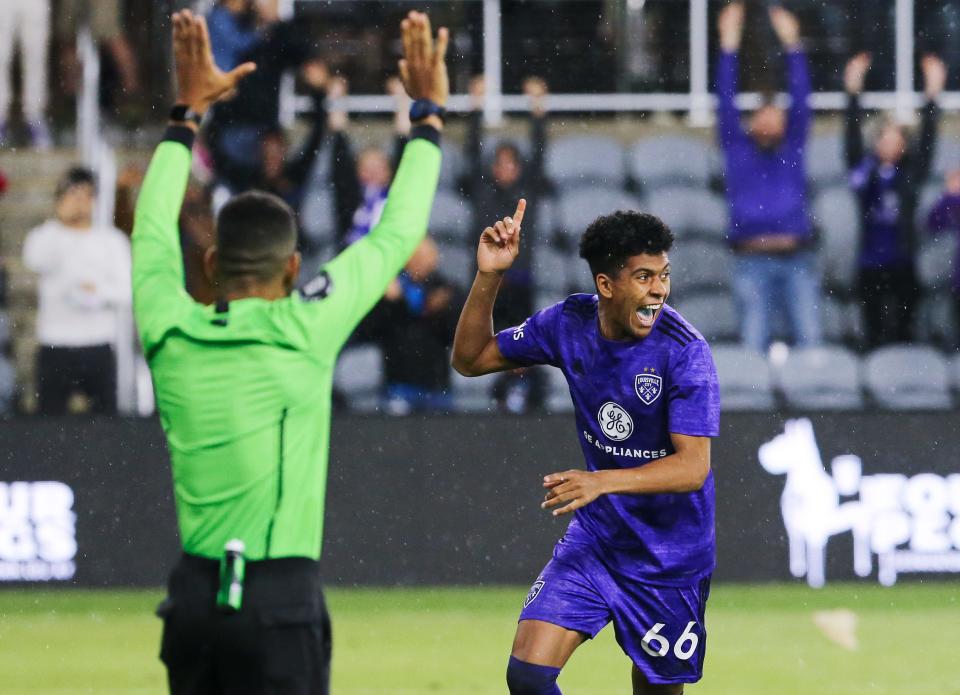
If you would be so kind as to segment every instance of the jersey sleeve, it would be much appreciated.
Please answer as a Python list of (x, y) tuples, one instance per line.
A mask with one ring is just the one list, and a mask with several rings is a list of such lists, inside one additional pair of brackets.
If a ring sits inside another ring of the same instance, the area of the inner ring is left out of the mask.
[(715, 437), (719, 435), (719, 422), (720, 400), (718, 379), (715, 366), (709, 346), (703, 340), (697, 340), (684, 347), (679, 357), (671, 367), (668, 391), (668, 424), (670, 433), (692, 436)]
[(185, 289), (183, 264), (179, 238), (178, 219), (190, 172), (192, 133), (188, 128), (169, 128), (164, 141), (157, 147), (150, 164), (137, 202), (132, 240), (132, 284), (134, 313), (144, 351), (148, 355), (167, 331), (193, 303)]
[(561, 302), (536, 313), (519, 326), (506, 329), (498, 333), (496, 337), (501, 354), (508, 360), (522, 366), (528, 366), (544, 364), (559, 367), (559, 349), (558, 345), (559, 323), (562, 315), (564, 302)]
[(305, 301), (317, 300), (314, 314), (316, 337), (333, 350), (338, 350), (349, 337), (357, 325), (383, 295), (390, 281), (396, 277), (426, 234), (429, 216), (439, 177), (441, 154), (437, 143), (416, 136), (407, 144), (390, 190), (381, 220), (370, 233), (349, 247), (324, 267), (318, 279), (306, 285), (300, 295)]

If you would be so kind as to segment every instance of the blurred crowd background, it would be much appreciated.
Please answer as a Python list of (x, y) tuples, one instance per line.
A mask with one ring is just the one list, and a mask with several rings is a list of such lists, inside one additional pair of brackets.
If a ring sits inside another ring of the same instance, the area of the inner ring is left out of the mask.
[[(960, 0), (819, 0), (723, 2), (711, 0), (487, 0), (420, 4), (452, 32), (450, 67), (454, 93), (444, 139), (443, 171), (427, 238), (343, 353), (336, 377), (336, 406), (362, 412), (563, 412), (572, 408), (562, 374), (546, 368), (466, 380), (450, 370), (448, 354), (461, 304), (474, 274), (476, 242), (484, 226), (512, 211), (519, 196), (528, 199), (522, 256), (507, 276), (494, 321), (502, 330), (573, 292), (593, 292), (592, 279), (576, 252), (579, 236), (593, 218), (620, 208), (647, 210), (663, 218), (675, 233), (672, 303), (712, 342), (727, 409), (950, 409), (960, 402), (960, 120)], [(234, 99), (209, 113), (194, 155), (194, 174), (180, 218), (188, 290), (200, 302), (215, 300), (199, 264), (213, 237), (216, 211), (230, 195), (255, 187), (279, 194), (298, 211), (305, 276), (377, 224), (409, 126), (407, 100), (395, 77), (398, 20), (409, 7), (402, 2), (234, 0), (195, 3), (104, 0), (3, 0), (0, 11), (0, 414), (153, 413), (151, 387), (130, 319), (129, 241), (137, 189), (173, 98), (167, 17), (189, 6), (207, 16), (217, 63), (226, 70), (248, 59), (260, 66)]]

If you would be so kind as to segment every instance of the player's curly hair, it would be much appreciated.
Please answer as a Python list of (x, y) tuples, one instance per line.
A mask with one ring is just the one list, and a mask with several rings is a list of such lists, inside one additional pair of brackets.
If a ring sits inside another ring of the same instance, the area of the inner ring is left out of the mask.
[(674, 235), (666, 224), (656, 216), (647, 213), (621, 210), (598, 218), (587, 227), (580, 241), (579, 256), (586, 260), (594, 277), (601, 273), (610, 276), (615, 276), (625, 265), (629, 257), (642, 254), (656, 255), (667, 252), (671, 249), (674, 241)]

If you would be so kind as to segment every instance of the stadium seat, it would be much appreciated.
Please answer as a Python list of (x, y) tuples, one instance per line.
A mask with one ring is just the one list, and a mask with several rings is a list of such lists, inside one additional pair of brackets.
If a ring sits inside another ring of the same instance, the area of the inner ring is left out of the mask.
[(958, 240), (956, 234), (949, 233), (924, 240), (921, 245), (917, 258), (917, 270), (921, 287), (927, 291), (935, 291), (947, 289), (951, 286), (953, 274), (957, 270), (954, 266), (956, 257)]
[(568, 257), (567, 268), (567, 273), (568, 283), (566, 292), (570, 293), (579, 293), (596, 294), (596, 289), (595, 280), (586, 261), (574, 255)]
[(560, 369), (549, 367), (544, 370), (547, 378), (547, 389), (546, 408), (548, 412), (555, 413), (566, 413), (573, 412), (574, 408), (568, 385), (565, 377)]
[(863, 408), (864, 402), (861, 386), (861, 373), (859, 359), (847, 349), (836, 346), (791, 349), (785, 362), (774, 370), (775, 380), (789, 407), (806, 410), (853, 410)]
[(430, 234), (439, 242), (460, 243), (466, 240), (474, 232), (473, 213), (472, 208), (468, 201), (456, 192), (447, 190), (438, 190), (435, 196), (429, 223)]
[(934, 156), (933, 171), (933, 175), (941, 178), (950, 171), (955, 169), (960, 168), (960, 142), (956, 138), (943, 136), (937, 142)]
[(561, 188), (567, 190), (588, 185), (602, 185), (609, 189), (619, 189), (625, 185), (626, 176), (623, 146), (616, 140), (610, 137), (597, 135), (584, 135), (558, 138), (550, 144), (546, 157), (546, 172), (551, 181)]
[(723, 197), (704, 188), (694, 188), (679, 186), (674, 186), (648, 191), (649, 211), (664, 221), (678, 237), (697, 236), (716, 241), (724, 240), (728, 227), (728, 207)]
[(476, 267), (476, 250), (463, 243), (438, 243), (439, 259), (438, 271), (442, 276), (462, 289), (466, 289), (471, 286)]
[(679, 135), (665, 135), (645, 138), (635, 143), (629, 151), (628, 160), (630, 175), (646, 191), (660, 187), (677, 185), (698, 188), (707, 188), (716, 169), (717, 155), (711, 144), (704, 138)]
[(552, 246), (544, 244), (540, 244), (534, 247), (532, 256), (534, 285), (537, 290), (562, 293), (567, 291), (569, 279), (567, 272), (568, 259), (566, 254)]
[(725, 410), (747, 410), (756, 411), (769, 410), (775, 408), (772, 374), (768, 363), (763, 356), (737, 344), (719, 344), (712, 347), (713, 358), (717, 368), (721, 392), (721, 407)]
[(695, 291), (727, 291), (730, 285), (732, 270), (730, 252), (727, 246), (720, 243), (697, 240), (684, 240), (675, 245), (669, 254), (674, 287), (684, 293)]
[(606, 186), (598, 186), (575, 190), (559, 197), (558, 210), (558, 230), (571, 249), (576, 248), (583, 231), (598, 217), (619, 210), (643, 210), (643, 204), (640, 199), (623, 191)]
[(806, 164), (808, 179), (812, 187), (818, 190), (833, 186), (844, 185), (847, 177), (847, 171), (844, 159), (842, 133), (836, 132), (814, 135), (809, 141), (806, 148)]
[(723, 292), (709, 292), (701, 293), (685, 294), (676, 300), (676, 309), (709, 341), (734, 341), (739, 339), (739, 319), (732, 296)]
[(492, 396), (492, 390), (493, 384), (497, 378), (497, 374), (490, 374), (478, 377), (465, 377), (451, 368), (451, 389), (454, 400), (454, 407), (456, 412), (474, 413), (492, 413), (496, 411), (496, 406)]
[(333, 193), (325, 184), (321, 186), (311, 184), (304, 196), (299, 216), (300, 224), (304, 235), (312, 247), (318, 247), (331, 244), (336, 242), (336, 227), (335, 206)]
[(928, 230), (927, 220), (930, 212), (942, 195), (944, 188), (942, 184), (938, 182), (931, 182), (923, 186), (918, 197), (915, 215), (915, 222), (917, 230), (922, 234)]
[(952, 383), (954, 388), (960, 398), (960, 352), (953, 357), (951, 361)]
[(939, 352), (928, 346), (905, 344), (878, 348), (865, 359), (865, 378), (868, 391), (879, 407), (889, 410), (942, 410), (951, 408), (949, 363)]
[(945, 290), (925, 293), (918, 304), (915, 314), (915, 323), (913, 337), (917, 342), (939, 346), (948, 350), (952, 350), (960, 344), (960, 327), (956, 322), (955, 300), (951, 292)]
[(341, 353), (334, 372), (334, 386), (344, 393), (351, 409), (363, 412), (372, 412), (378, 409), (383, 381), (383, 356), (379, 347), (369, 344), (346, 347)]
[(816, 198), (813, 205), (813, 219), (820, 232), (820, 257), (824, 272), (824, 280), (827, 288), (847, 291), (853, 288), (857, 272), (857, 257), (860, 229), (858, 204), (852, 192), (845, 186), (839, 186), (822, 191)]
[(458, 189), (464, 172), (464, 158), (461, 148), (446, 141), (441, 144), (442, 157), (439, 184), (439, 190), (454, 191)]

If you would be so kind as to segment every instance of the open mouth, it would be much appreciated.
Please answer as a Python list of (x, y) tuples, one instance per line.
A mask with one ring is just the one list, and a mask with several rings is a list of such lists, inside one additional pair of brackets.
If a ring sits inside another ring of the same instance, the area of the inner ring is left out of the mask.
[(642, 306), (636, 310), (636, 314), (642, 327), (648, 328), (652, 326), (658, 313), (662, 307), (662, 303), (652, 304)]

